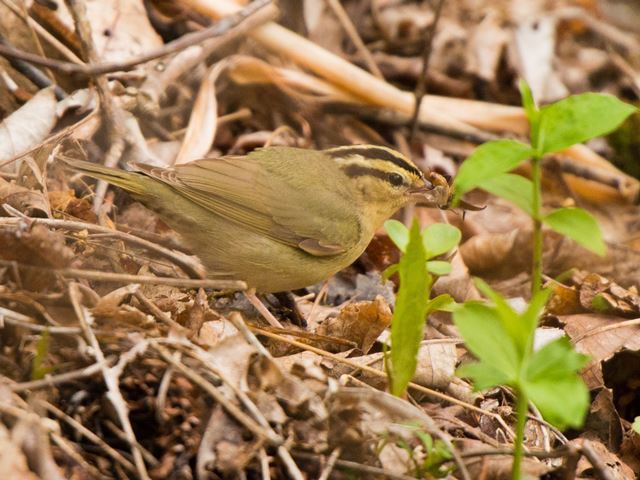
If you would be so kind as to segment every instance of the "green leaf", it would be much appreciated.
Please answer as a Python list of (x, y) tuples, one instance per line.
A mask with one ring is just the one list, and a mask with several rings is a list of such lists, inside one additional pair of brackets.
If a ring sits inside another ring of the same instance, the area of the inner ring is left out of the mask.
[(389, 237), (394, 243), (400, 251), (405, 252), (407, 245), (409, 241), (409, 231), (406, 226), (402, 223), (396, 220), (391, 219), (384, 222), (384, 227)]
[(633, 430), (637, 433), (640, 434), (640, 416), (636, 416), (632, 425)]
[(381, 277), (383, 281), (387, 281), (389, 280), (391, 276), (398, 272), (399, 266), (398, 264), (393, 264), (388, 267), (382, 272)]
[(495, 304), (494, 309), (500, 320), (505, 331), (514, 345), (518, 352), (518, 358), (525, 358), (530, 346), (532, 337), (534, 333), (535, 325), (531, 329), (528, 324), (523, 323), (519, 314), (513, 310), (513, 309), (501, 295), (491, 289), (487, 283), (477, 277), (474, 282), (479, 291)]
[(36, 344), (36, 351), (32, 362), (31, 375), (31, 380), (38, 380), (42, 379), (54, 369), (50, 368), (45, 366), (46, 359), (49, 354), (50, 340), (50, 334), (48, 329), (43, 331)]
[(454, 181), (455, 202), (465, 193), (481, 185), (487, 180), (513, 169), (533, 154), (533, 150), (530, 146), (514, 140), (504, 139), (485, 143), (478, 147), (462, 164)]
[(447, 294), (441, 294), (431, 300), (428, 304), (428, 312), (443, 311), (452, 312), (457, 304), (451, 295)]
[(555, 231), (563, 235), (572, 239), (584, 247), (601, 256), (606, 255), (606, 247), (598, 223), (592, 215), (583, 209), (572, 207), (558, 209), (543, 217), (542, 221)]
[(435, 275), (439, 276), (443, 276), (447, 275), (452, 272), (452, 267), (450, 262), (444, 261), (428, 261), (426, 265), (429, 272)]
[(513, 376), (499, 368), (494, 367), (483, 362), (476, 362), (463, 365), (456, 370), (456, 375), (460, 377), (472, 379), (473, 385), (475, 391), (483, 390), (489, 388), (500, 385), (510, 385), (514, 380)]
[(544, 289), (537, 292), (532, 298), (525, 312), (520, 315), (521, 322), (523, 325), (523, 329), (531, 333), (527, 341), (530, 346), (532, 345), (533, 336), (538, 323), (539, 318), (552, 291), (551, 289)]
[(398, 396), (403, 395), (416, 370), (418, 349), (423, 336), (423, 330), (429, 301), (429, 297), (432, 280), (425, 267), (427, 259), (418, 222), (414, 220), (409, 236), (406, 252), (402, 257), (399, 264), (400, 287), (397, 296), (391, 331), (391, 393)]
[(543, 107), (540, 111), (540, 124), (538, 138), (536, 146), (540, 155), (561, 150), (595, 137), (609, 133), (615, 129), (631, 114), (636, 111), (636, 108), (619, 100), (614, 96), (596, 93), (586, 93), (579, 95), (574, 95), (550, 105)]
[(480, 359), (483, 368), (492, 374), (488, 377), (499, 379), (498, 383), (505, 383), (509, 384), (517, 379), (521, 360), (515, 345), (513, 341), (505, 330), (499, 315), (493, 308), (478, 302), (467, 302), (460, 307), (454, 309), (453, 316), (455, 324), (465, 341), (466, 346), (474, 355)]
[(513, 203), (529, 215), (533, 216), (532, 206), (533, 204), (533, 183), (528, 179), (519, 175), (508, 173), (505, 173), (486, 180), (482, 183), (481, 188), (490, 193), (505, 199)]
[(540, 112), (535, 102), (530, 88), (528, 84), (524, 79), (520, 79), (519, 84), (519, 88), (522, 100), (522, 104), (524, 108), (530, 124), (530, 136), (532, 145), (536, 145), (538, 136), (539, 126)]
[(578, 371), (585, 366), (590, 358), (575, 351), (568, 339), (563, 337), (547, 344), (533, 355), (529, 361), (522, 387), (526, 395), (538, 407), (544, 418), (559, 428), (563, 429), (567, 427), (580, 427), (584, 421), (590, 402), (588, 389), (578, 375)]
[(426, 227), (422, 233), (424, 246), (429, 259), (447, 252), (459, 244), (461, 237), (461, 233), (459, 229), (451, 225), (444, 223), (436, 223)]

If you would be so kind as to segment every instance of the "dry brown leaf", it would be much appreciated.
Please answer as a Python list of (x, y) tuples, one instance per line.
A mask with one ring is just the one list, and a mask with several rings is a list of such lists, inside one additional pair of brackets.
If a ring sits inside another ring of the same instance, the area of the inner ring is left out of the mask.
[(53, 86), (39, 91), (36, 95), (21, 107), (6, 118), (0, 124), (0, 162), (16, 157), (40, 144), (47, 136), (57, 122), (56, 109), (57, 102), (54, 93)]
[(444, 389), (448, 387), (451, 382), (455, 377), (455, 370), (458, 358), (455, 344), (450, 342), (439, 343), (436, 341), (431, 341), (420, 346), (417, 358), (417, 367), (413, 378), (413, 382), (433, 389)]
[[(91, 27), (92, 38), (98, 57), (101, 61), (123, 61), (128, 60), (133, 56), (159, 47), (163, 45), (162, 39), (153, 28), (148, 17), (142, 0), (128, 0), (124, 2), (118, 0), (86, 1), (87, 19)], [(56, 13), (59, 19), (73, 30), (73, 22), (64, 2), (57, 2), (57, 8)]]
[(195, 101), (184, 138), (181, 147), (175, 160), (175, 165), (183, 164), (206, 156), (214, 141), (217, 128), (218, 104), (216, 97), (216, 82), (221, 73), (228, 67), (232, 60), (227, 59), (217, 63), (211, 67), (202, 82)]
[(450, 295), (458, 302), (463, 302), (467, 300), (478, 299), (481, 297), (474, 284), (467, 267), (460, 253), (456, 253), (451, 260), (452, 270), (450, 274), (438, 278), (433, 287), (433, 295), (439, 295), (445, 293)]
[(392, 313), (384, 297), (377, 295), (374, 301), (364, 301), (351, 303), (342, 308), (337, 317), (328, 319), (318, 327), (315, 333), (344, 339), (355, 343), (363, 353), (367, 353), (373, 345), (378, 337), (391, 323)]
[(638, 474), (640, 471), (640, 434), (634, 430), (629, 428), (626, 432), (625, 437), (620, 448), (619, 454), (621, 459)]
[[(345, 458), (357, 461), (370, 461), (377, 456), (376, 449), (381, 439), (388, 436), (390, 432), (399, 437), (406, 439), (412, 439), (415, 426), (423, 431), (432, 434), (439, 431), (434, 422), (422, 409), (417, 408), (405, 400), (393, 396), (387, 393), (370, 389), (346, 387), (340, 387), (332, 395), (330, 400), (329, 439), (333, 448), (341, 447)], [(408, 424), (415, 425), (411, 428)]]
[[(512, 469), (513, 457), (508, 455), (491, 455), (474, 458), (470, 457), (466, 464), (472, 479), (478, 479), (482, 478), (494, 480), (508, 480), (512, 478), (511, 471)], [(544, 476), (555, 469), (552, 466), (546, 465), (535, 459), (524, 457), (522, 464), (522, 472), (523, 478), (532, 479), (547, 478)], [(468, 439), (465, 439), (455, 444), (460, 446), (461, 453), (468, 455), (475, 451), (486, 451), (488, 447), (480, 441)]]
[[(51, 216), (48, 200), (39, 190), (32, 190), (27, 188), (5, 180), (0, 177), (0, 206), (7, 204), (26, 215), (30, 217), (42, 217), (46, 218)], [(6, 212), (3, 208), (0, 212), (0, 216), (5, 216)]]
[(581, 374), (587, 385), (590, 389), (601, 388), (603, 384), (601, 361), (609, 358), (617, 352), (623, 349), (635, 351), (640, 350), (640, 329), (636, 326), (628, 326), (606, 330), (607, 327), (615, 326), (615, 323), (625, 321), (618, 317), (596, 314), (575, 314), (577, 315), (559, 316), (558, 320), (564, 325), (565, 331), (569, 337), (575, 344), (577, 351), (591, 356), (590, 362)]
[(466, 265), (473, 274), (481, 274), (484, 272), (495, 270), (506, 263), (510, 263), (508, 260), (512, 253), (518, 234), (518, 229), (513, 231), (504, 233), (488, 233), (474, 236), (460, 246), (460, 252)]
[(599, 390), (590, 407), (588, 416), (583, 427), (581, 437), (590, 440), (597, 440), (603, 443), (610, 450), (614, 452), (619, 451), (623, 438), (624, 431), (620, 416), (616, 410), (613, 400), (613, 394), (611, 390), (607, 388)]
[[(607, 473), (612, 479), (623, 480), (637, 478), (636, 473), (615, 454), (599, 441), (592, 441), (588, 441), (590, 449), (597, 457), (607, 469)], [(594, 468), (590, 460), (582, 455), (576, 468), (576, 474), (581, 478), (589, 477), (594, 475)], [(579, 445), (585, 442), (581, 439), (577, 439), (570, 442)]]
[(91, 223), (97, 223), (97, 215), (93, 212), (91, 203), (86, 198), (76, 198), (74, 190), (67, 190), (63, 191), (54, 191), (48, 193), (48, 198), (51, 209), (54, 214), (66, 214), (72, 217)]
[(506, 44), (509, 39), (507, 31), (504, 27), (502, 17), (495, 8), (489, 7), (484, 15), (484, 19), (472, 30), (468, 41), (469, 47), (467, 54), (467, 71), (486, 81), (495, 81), (500, 60)]

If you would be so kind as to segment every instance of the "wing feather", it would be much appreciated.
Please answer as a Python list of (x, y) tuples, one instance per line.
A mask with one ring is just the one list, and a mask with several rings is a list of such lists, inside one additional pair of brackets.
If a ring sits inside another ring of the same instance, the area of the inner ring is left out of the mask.
[[(326, 170), (327, 166), (319, 164), (324, 160), (317, 156), (318, 152), (306, 151), (308, 156), (295, 155), (293, 159), (280, 156), (274, 159), (267, 158), (260, 162), (256, 161), (255, 154), (246, 156), (234, 156), (194, 161), (171, 169), (139, 168), (144, 173), (164, 182), (198, 205), (220, 216), (240, 224), (252, 231), (316, 256), (329, 256), (343, 253), (355, 245), (360, 237), (360, 222), (354, 212), (350, 214), (337, 206), (335, 195), (347, 196), (351, 193), (347, 189), (339, 190)], [(302, 168), (314, 181), (313, 186), (305, 185), (309, 180), (300, 181), (299, 175), (292, 175), (293, 171)]]

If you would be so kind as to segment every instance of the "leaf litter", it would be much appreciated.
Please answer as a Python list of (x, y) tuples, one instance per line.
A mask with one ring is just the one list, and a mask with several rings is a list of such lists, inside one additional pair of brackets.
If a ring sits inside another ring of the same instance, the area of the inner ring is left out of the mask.
[[(502, 387), (479, 393), (453, 372), (469, 355), (446, 314), (431, 315), (418, 355), (418, 369), (407, 399), (389, 396), (383, 354), (395, 300), (394, 279), (384, 284), (378, 274), (399, 257), (382, 230), (359, 260), (325, 284), (294, 292), (295, 303), (307, 322), (307, 330), (289, 323), (290, 307), (269, 297), (270, 308), (286, 326), (284, 331), (265, 326), (258, 312), (233, 292), (196, 287), (204, 268), (160, 218), (117, 189), (106, 189), (63, 169), (58, 158), (79, 158), (125, 166), (132, 161), (166, 167), (195, 157), (240, 154), (268, 144), (319, 148), (358, 143), (388, 144), (448, 176), (478, 143), (495, 137), (519, 138), (527, 131), (514, 78), (525, 77), (540, 100), (554, 101), (570, 92), (601, 91), (638, 99), (638, 32), (629, 28), (628, 18), (640, 13), (634, 4), (627, 15), (615, 14), (622, 0), (544, 2), (447, 0), (434, 38), (417, 133), (409, 143), (413, 91), (420, 78), (426, 32), (436, 17), (427, 2), (339, 1), (362, 44), (357, 46), (331, 2), (281, 2), (280, 16), (263, 0), (231, 20), (228, 15), (240, 8), (234, 1), (207, 2), (87, 2), (36, 2), (25, 8), (6, 0), (0, 30), (9, 32), (7, 49), (45, 56), (50, 62), (19, 65), (15, 56), (5, 56), (0, 67), (0, 280), (0, 478), (258, 478), (375, 478), (506, 478), (510, 476), (514, 397)], [(543, 329), (562, 330), (591, 361), (581, 373), (593, 395), (586, 426), (563, 436), (539, 418), (528, 421), (525, 473), (535, 479), (548, 474), (604, 478), (633, 478), (639, 474), (640, 435), (630, 427), (638, 412), (638, 264), (638, 181), (604, 159), (618, 157), (613, 142), (602, 141), (562, 151), (544, 164), (545, 207), (582, 205), (596, 216), (606, 232), (609, 256), (602, 260), (550, 231), (545, 233), (544, 262), (553, 294)], [(531, 231), (525, 216), (511, 204), (478, 189), (468, 199), (487, 208), (465, 214), (420, 209), (415, 212), (423, 226), (445, 219), (463, 231), (462, 244), (452, 259), (453, 271), (435, 284), (434, 294), (447, 293), (460, 301), (480, 297), (471, 276), (481, 276), (515, 304), (528, 300)], [(210, 27), (221, 17), (219, 33), (138, 65), (123, 66), (129, 59)], [(136, 283), (135, 277), (174, 278), (173, 284)], [(79, 276), (79, 271), (115, 273), (115, 277)], [(91, 64), (73, 64), (90, 52)], [(67, 96), (61, 101), (51, 85), (57, 85)], [(97, 65), (106, 68), (100, 76), (89, 72)], [(528, 175), (526, 166), (514, 173)]]

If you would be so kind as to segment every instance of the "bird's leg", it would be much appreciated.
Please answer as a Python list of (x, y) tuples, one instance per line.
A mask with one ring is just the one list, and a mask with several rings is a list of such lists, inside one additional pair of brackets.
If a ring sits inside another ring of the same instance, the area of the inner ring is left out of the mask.
[(280, 322), (273, 315), (256, 295), (255, 293), (255, 289), (251, 289), (243, 292), (248, 301), (255, 307), (258, 311), (267, 321), (271, 326), (279, 328), (284, 328)]

